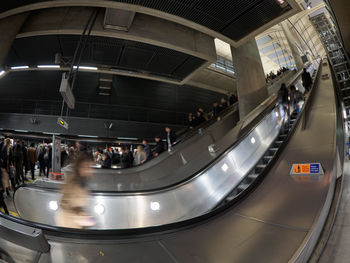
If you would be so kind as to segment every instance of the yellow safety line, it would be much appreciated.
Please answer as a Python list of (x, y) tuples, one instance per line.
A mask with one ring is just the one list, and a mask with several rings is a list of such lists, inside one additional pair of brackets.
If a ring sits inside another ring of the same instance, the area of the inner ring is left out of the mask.
[[(9, 214), (15, 217), (19, 217), (19, 214), (15, 212), (11, 211), (9, 211)], [(0, 208), (0, 212), (5, 213), (4, 209), (2, 208)]]

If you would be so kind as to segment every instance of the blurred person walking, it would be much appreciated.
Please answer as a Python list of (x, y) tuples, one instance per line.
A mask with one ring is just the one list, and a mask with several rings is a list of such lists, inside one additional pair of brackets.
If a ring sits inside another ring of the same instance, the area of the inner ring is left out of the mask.
[(87, 213), (86, 211), (89, 205), (90, 193), (88, 187), (88, 182), (93, 173), (91, 167), (91, 161), (85, 153), (81, 153), (76, 156), (76, 158), (72, 164), (72, 168), (71, 172), (67, 173), (66, 180), (64, 185), (62, 189), (62, 197), (59, 206), (60, 210), (59, 210), (55, 219), (58, 226), (70, 228), (76, 228), (81, 229), (93, 226), (96, 224), (92, 216)]

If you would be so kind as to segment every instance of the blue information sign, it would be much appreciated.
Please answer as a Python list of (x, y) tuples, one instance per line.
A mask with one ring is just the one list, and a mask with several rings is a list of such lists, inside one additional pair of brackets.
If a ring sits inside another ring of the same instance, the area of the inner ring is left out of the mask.
[(320, 164), (318, 163), (311, 163), (310, 166), (310, 173), (312, 174), (316, 174), (320, 173)]

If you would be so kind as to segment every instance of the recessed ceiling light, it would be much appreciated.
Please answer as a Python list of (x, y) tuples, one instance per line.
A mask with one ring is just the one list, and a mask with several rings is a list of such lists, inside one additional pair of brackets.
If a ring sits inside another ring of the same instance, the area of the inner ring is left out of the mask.
[(41, 68), (60, 68), (60, 66), (58, 65), (39, 65), (36, 67)]
[[(79, 66), (79, 69), (88, 70), (98, 70), (98, 68), (97, 67), (83, 66)], [(77, 66), (73, 66), (73, 69), (77, 69)]]
[(250, 140), (253, 145), (256, 141), (254, 137), (253, 136)]

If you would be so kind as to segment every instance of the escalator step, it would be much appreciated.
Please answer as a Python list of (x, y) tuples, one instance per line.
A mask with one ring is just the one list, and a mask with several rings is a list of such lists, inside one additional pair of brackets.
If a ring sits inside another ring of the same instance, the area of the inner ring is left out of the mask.
[(270, 160), (274, 157), (272, 156), (265, 156), (262, 158)]
[(242, 191), (248, 188), (249, 186), (249, 184), (241, 184), (236, 188), (241, 191)]
[(249, 174), (248, 177), (249, 178), (254, 180), (260, 175), (256, 173), (252, 174)]
[(277, 152), (276, 151), (279, 149), (274, 147), (269, 149), (271, 151)]
[(255, 166), (257, 167), (255, 168), (262, 169), (263, 169), (267, 166), (264, 164), (260, 164)]

